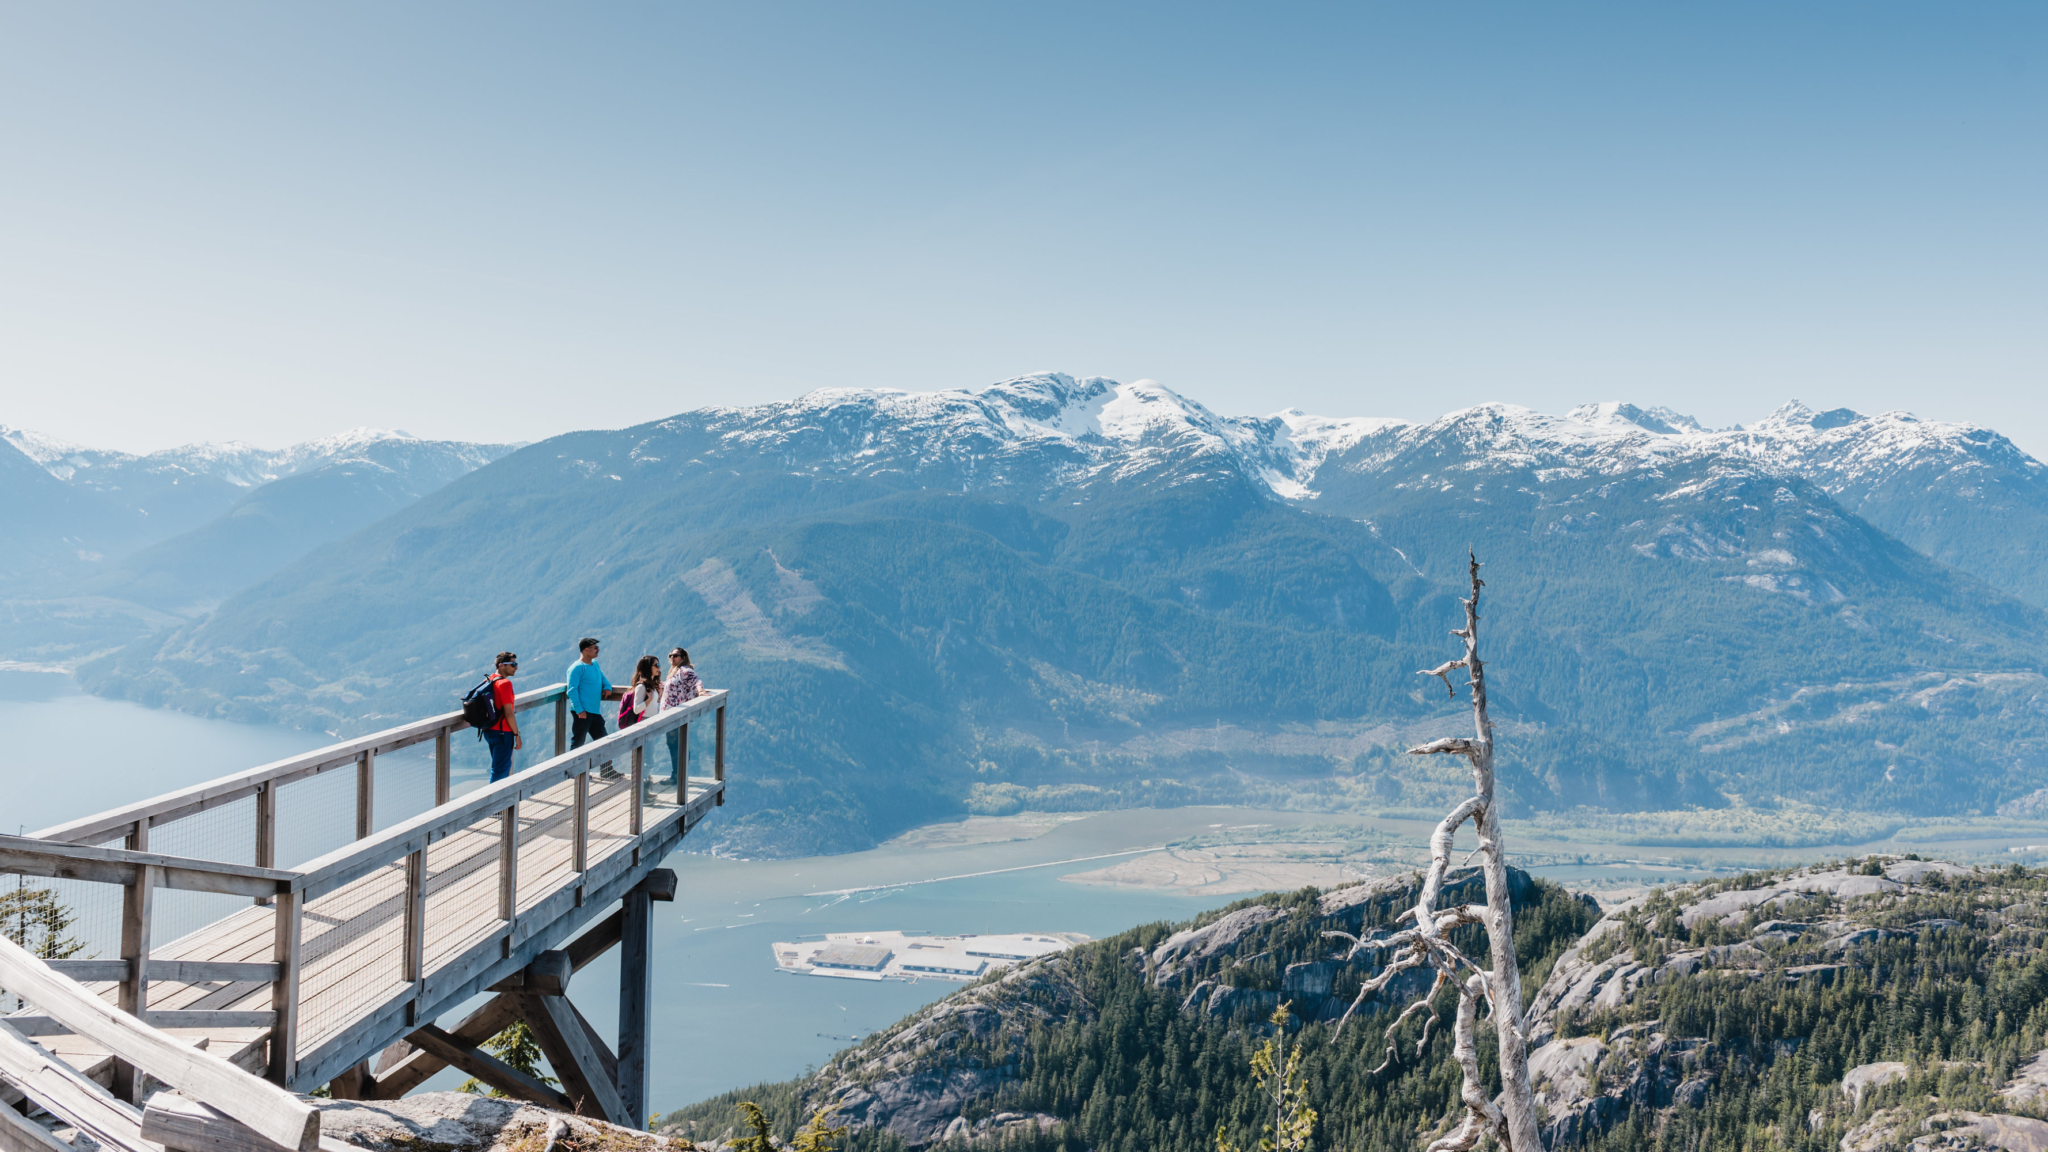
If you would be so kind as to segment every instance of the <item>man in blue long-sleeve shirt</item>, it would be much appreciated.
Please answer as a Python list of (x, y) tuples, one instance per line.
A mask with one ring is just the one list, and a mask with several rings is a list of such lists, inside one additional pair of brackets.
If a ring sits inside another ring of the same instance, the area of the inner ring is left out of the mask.
[(568, 707), (572, 715), (572, 749), (591, 739), (603, 738), (607, 733), (602, 711), (602, 701), (621, 699), (622, 693), (611, 684), (595, 662), (600, 650), (598, 639), (586, 637), (579, 641), (580, 660), (570, 667), (567, 678)]

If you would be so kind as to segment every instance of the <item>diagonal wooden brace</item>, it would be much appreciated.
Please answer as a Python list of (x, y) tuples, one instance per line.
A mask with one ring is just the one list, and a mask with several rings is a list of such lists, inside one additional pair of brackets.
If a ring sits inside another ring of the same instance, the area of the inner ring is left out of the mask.
[(615, 1084), (586, 1034), (577, 1014), (565, 998), (522, 993), (509, 993), (518, 998), (522, 1012), (563, 1085), (565, 1094), (578, 1105), (576, 1111), (627, 1127), (640, 1127), (645, 1118), (630, 1115)]
[(472, 1045), (464, 1044), (451, 1034), (433, 1025), (427, 1025), (410, 1035), (413, 1043), (509, 1095), (560, 1111), (573, 1111), (574, 1107), (569, 1098), (535, 1078), (510, 1066)]

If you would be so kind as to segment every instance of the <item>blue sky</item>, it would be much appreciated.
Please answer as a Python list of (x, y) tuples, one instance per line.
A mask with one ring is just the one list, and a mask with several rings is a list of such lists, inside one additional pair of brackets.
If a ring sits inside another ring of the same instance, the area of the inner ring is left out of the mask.
[(130, 450), (214, 437), (276, 445), (363, 423), (469, 439), (535, 439), (576, 427), (617, 427), (707, 404), (768, 401), (822, 386), (966, 387), (1038, 369), (1156, 379), (1229, 414), (1282, 408), (1418, 418), (1493, 399), (1555, 411), (1589, 399), (1672, 405), (1716, 425), (1757, 419), (1785, 399), (1983, 422), (2048, 457), (2048, 9), (2036, 3), (1251, 5), (621, 4), (0, 5), (0, 421)]

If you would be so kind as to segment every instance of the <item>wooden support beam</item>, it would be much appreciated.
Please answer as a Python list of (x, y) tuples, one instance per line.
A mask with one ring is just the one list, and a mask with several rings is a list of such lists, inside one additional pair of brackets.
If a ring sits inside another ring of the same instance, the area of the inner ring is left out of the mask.
[(113, 1096), (108, 1090), (28, 1040), (6, 1024), (0, 1022), (0, 1079), (113, 1152), (159, 1152), (140, 1137), (141, 1116), (137, 1110)]
[(689, 739), (690, 725), (686, 722), (676, 730), (674, 737), (676, 741), (674, 772), (676, 789), (676, 802), (679, 807), (688, 803), (687, 789), (689, 754)]
[(518, 833), (518, 804), (513, 804), (502, 811), (499, 857), (500, 876), (499, 897), (499, 919), (509, 923), (516, 918), (517, 909)]
[(375, 752), (370, 750), (363, 750), (357, 761), (356, 814), (356, 840), (368, 838), (374, 831), (374, 810)]
[(0, 1152), (77, 1152), (71, 1145), (58, 1140), (50, 1131), (31, 1121), (11, 1107), (0, 1106)]
[(492, 991), (529, 991), (543, 995), (562, 996), (567, 994), (567, 985), (574, 971), (569, 953), (563, 950), (549, 950), (541, 953), (524, 968), (514, 975), (491, 986)]
[[(374, 1099), (399, 1099), (448, 1065), (447, 1061), (423, 1048), (409, 1035), (406, 1041), (416, 1049), (374, 1080)], [(476, 1047), (511, 1025), (519, 1016), (519, 1004), (511, 995), (499, 995), (486, 1002), (463, 1019), (449, 1034), (467, 1047)]]
[(649, 1086), (649, 1050), (652, 1038), (651, 1003), (652, 897), (643, 884), (628, 892), (622, 902), (623, 926), (620, 965), (617, 1059), (617, 1090), (632, 1127), (644, 1128)]
[(575, 1006), (573, 1001), (564, 1000), (568, 1007), (581, 1027), (592, 1049), (609, 1078), (616, 1084), (618, 1073), (618, 1063), (616, 1057), (594, 1027)]
[(410, 1040), (422, 1050), (513, 1096), (557, 1111), (574, 1112), (576, 1107), (569, 1097), (538, 1080), (523, 1073), (474, 1046), (465, 1044), (449, 1033), (433, 1025), (427, 1025), (412, 1034)]
[(427, 877), (426, 849), (422, 848), (406, 856), (401, 969), (403, 980), (416, 984), (424, 979), (425, 911), (425, 885)]
[(513, 993), (519, 999), (521, 1010), (563, 1086), (564, 1092), (583, 1115), (591, 1115), (623, 1126), (637, 1127), (645, 1124), (645, 1118), (628, 1115), (615, 1085), (611, 1082), (566, 998)]
[(589, 773), (581, 773), (574, 778), (572, 790), (573, 797), (572, 806), (572, 870), (580, 874), (588, 870), (589, 786)]
[(435, 782), (434, 803), (436, 807), (447, 803), (450, 797), (451, 777), (451, 758), (450, 731), (444, 728), (436, 733), (434, 744)]
[[(156, 982), (200, 983), (223, 982), (271, 982), (277, 978), (276, 964), (202, 961), (170, 961), (151, 958), (147, 970), (147, 979)], [(51, 960), (46, 962), (52, 970), (80, 982), (123, 982), (128, 980), (132, 970), (129, 961), (122, 959), (109, 960)]]
[(620, 941), (623, 932), (624, 912), (615, 912), (566, 945), (564, 950), (570, 957), (573, 972), (579, 971)]
[(255, 794), (256, 807), (255, 830), (256, 842), (253, 863), (261, 868), (276, 868), (277, 801), (279, 786), (275, 781), (267, 781), (257, 786)]
[(715, 779), (720, 787), (716, 800), (717, 806), (723, 806), (725, 798), (722, 786), (725, 779), (726, 723), (726, 707), (721, 705), (716, 709), (714, 758), (715, 764)]
[[(117, 1001), (120, 1010), (140, 1019), (147, 1010), (154, 884), (151, 865), (137, 865), (132, 883), (124, 888), (123, 913), (120, 944), (122, 961), (128, 968), (118, 990)], [(145, 1087), (143, 1075), (129, 1061), (119, 1060), (114, 1067), (114, 1092), (132, 1103), (140, 1104)], [(130, 835), (131, 847), (138, 851), (146, 847), (146, 827), (138, 823), (138, 831)], [(55, 1016), (55, 1009), (46, 1007)]]
[(119, 1060), (202, 1099), (286, 1147), (312, 1152), (319, 1138), (319, 1113), (293, 1095), (244, 1072), (219, 1057), (194, 1048), (142, 1023), (55, 972), (10, 940), (0, 936), (0, 985), (28, 1000)]
[(645, 744), (635, 744), (631, 749), (630, 762), (629, 827), (631, 835), (638, 837), (643, 831), (643, 806), (645, 771)]
[(274, 1028), (278, 1014), (271, 1010), (234, 1011), (228, 1010), (156, 1010), (152, 1009), (143, 1017), (147, 1023), (156, 1028)]
[(303, 897), (299, 892), (282, 892), (275, 899), (273, 928), (273, 961), (277, 966), (277, 975), (272, 984), (271, 1004), (278, 1017), (269, 1041), (267, 1078), (276, 1085), (289, 1084), (297, 1072), (299, 988)]
[(559, 757), (565, 754), (569, 735), (568, 702), (566, 693), (555, 700), (554, 715), (554, 756)]

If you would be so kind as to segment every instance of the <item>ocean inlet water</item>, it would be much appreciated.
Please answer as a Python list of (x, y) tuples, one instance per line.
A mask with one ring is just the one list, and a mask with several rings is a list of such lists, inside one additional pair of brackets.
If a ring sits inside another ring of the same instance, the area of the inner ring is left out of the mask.
[[(1132, 812), (1014, 827), (979, 821), (971, 834), (912, 835), (868, 852), (821, 858), (748, 862), (680, 852), (667, 862), (681, 878), (677, 902), (658, 906), (652, 1107), (663, 1112), (730, 1089), (799, 1075), (859, 1038), (960, 987), (946, 979), (861, 981), (808, 978), (777, 971), (771, 943), (834, 933), (889, 931), (949, 935), (969, 933), (1078, 933), (1098, 939), (1151, 920), (1180, 920), (1242, 894), (1063, 882), (1060, 877), (1098, 870), (1218, 822), (1215, 809)], [(0, 789), (9, 832), (35, 829), (318, 747), (331, 739), (319, 733), (210, 720), (84, 695), (64, 675), (0, 671), (0, 725), (11, 734), (12, 755), (0, 764)], [(615, 1027), (617, 1000), (616, 961), (608, 957), (579, 973), (570, 995), (602, 1032)], [(428, 1087), (453, 1087), (462, 1077), (447, 1071)], [(81, 732), (93, 733), (91, 755), (80, 755)], [(744, 769), (735, 769), (733, 787), (744, 787)]]

